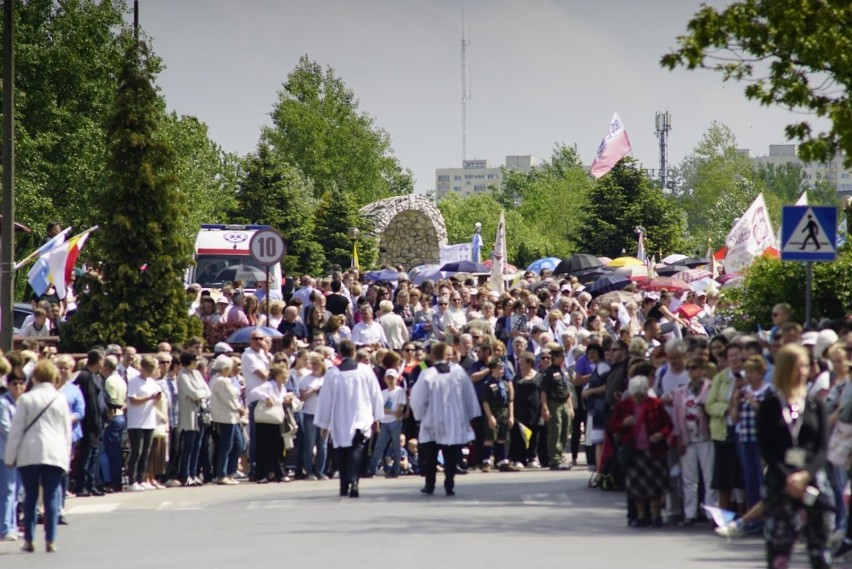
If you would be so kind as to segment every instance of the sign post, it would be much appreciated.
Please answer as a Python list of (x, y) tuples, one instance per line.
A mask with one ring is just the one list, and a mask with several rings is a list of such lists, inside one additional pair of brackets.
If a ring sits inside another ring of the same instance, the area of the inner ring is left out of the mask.
[(263, 229), (256, 232), (252, 237), (249, 243), (249, 249), (253, 260), (260, 264), (265, 266), (266, 288), (266, 321), (267, 325), (269, 321), (270, 288), (269, 277), (269, 270), (270, 266), (280, 263), (286, 253), (286, 245), (283, 238), (279, 232), (273, 229)]
[(781, 260), (806, 262), (805, 325), (809, 324), (812, 314), (812, 277), (813, 261), (832, 261), (836, 259), (837, 208), (829, 206), (784, 206), (782, 214), (782, 235)]

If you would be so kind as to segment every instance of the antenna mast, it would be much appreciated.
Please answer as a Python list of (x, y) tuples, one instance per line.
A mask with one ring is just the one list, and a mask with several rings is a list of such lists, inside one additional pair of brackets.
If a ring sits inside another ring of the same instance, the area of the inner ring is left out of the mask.
[(655, 134), (659, 139), (660, 164), (659, 177), (663, 192), (668, 190), (667, 170), (668, 156), (668, 134), (671, 129), (671, 116), (669, 112), (656, 112), (655, 124), (656, 126)]
[(466, 104), (469, 99), (467, 84), (467, 71), (466, 54), (467, 46), (471, 44), (465, 35), (465, 24), (464, 11), (462, 11), (462, 29), (461, 52), (461, 85), (462, 89), (461, 102), (461, 134), (462, 156), (462, 168), (466, 159)]

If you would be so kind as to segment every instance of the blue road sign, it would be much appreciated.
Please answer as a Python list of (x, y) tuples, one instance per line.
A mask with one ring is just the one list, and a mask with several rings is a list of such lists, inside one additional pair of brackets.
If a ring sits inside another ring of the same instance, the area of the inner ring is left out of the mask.
[(836, 259), (837, 208), (828, 206), (784, 206), (782, 214), (782, 232), (781, 259), (792, 261), (831, 261)]

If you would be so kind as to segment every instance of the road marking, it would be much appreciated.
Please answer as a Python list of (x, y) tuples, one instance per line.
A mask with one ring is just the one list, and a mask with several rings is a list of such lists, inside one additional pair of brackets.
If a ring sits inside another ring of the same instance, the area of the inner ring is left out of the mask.
[(68, 515), (76, 515), (95, 514), (108, 513), (117, 509), (120, 504), (118, 503), (103, 503), (99, 504), (86, 504), (76, 505), (66, 509), (64, 513)]
[(543, 506), (553, 506), (557, 505), (562, 506), (569, 506), (574, 503), (569, 499), (567, 494), (563, 493), (557, 493), (555, 494), (523, 494), (522, 498), (524, 505)]
[(199, 510), (204, 509), (200, 502), (184, 501), (179, 501), (175, 502), (169, 501), (164, 501), (155, 509), (158, 511), (176, 510), (178, 511)]
[(254, 510), (257, 509), (278, 509), (291, 508), (295, 507), (299, 500), (292, 499), (290, 500), (275, 500), (255, 501), (251, 501), (246, 509)]

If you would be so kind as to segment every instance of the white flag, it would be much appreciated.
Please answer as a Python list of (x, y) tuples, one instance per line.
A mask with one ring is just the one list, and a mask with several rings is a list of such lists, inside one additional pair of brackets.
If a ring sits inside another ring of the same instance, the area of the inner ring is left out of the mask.
[(491, 289), (501, 293), (504, 291), (504, 283), (503, 278), (506, 259), (506, 242), (505, 219), (504, 212), (501, 210), (492, 257), (492, 261), (491, 274), (489, 286)]
[(611, 170), (615, 165), (631, 151), (631, 145), (623, 123), (617, 112), (612, 117), (608, 132), (600, 144), (594, 160), (591, 167), (591, 175), (596, 179), (601, 177)]
[(750, 266), (755, 258), (759, 256), (768, 248), (777, 248), (775, 234), (772, 229), (763, 194), (761, 193), (754, 201), (743, 215), (736, 223), (726, 239), (727, 252), (724, 262), (725, 273), (737, 273)]

